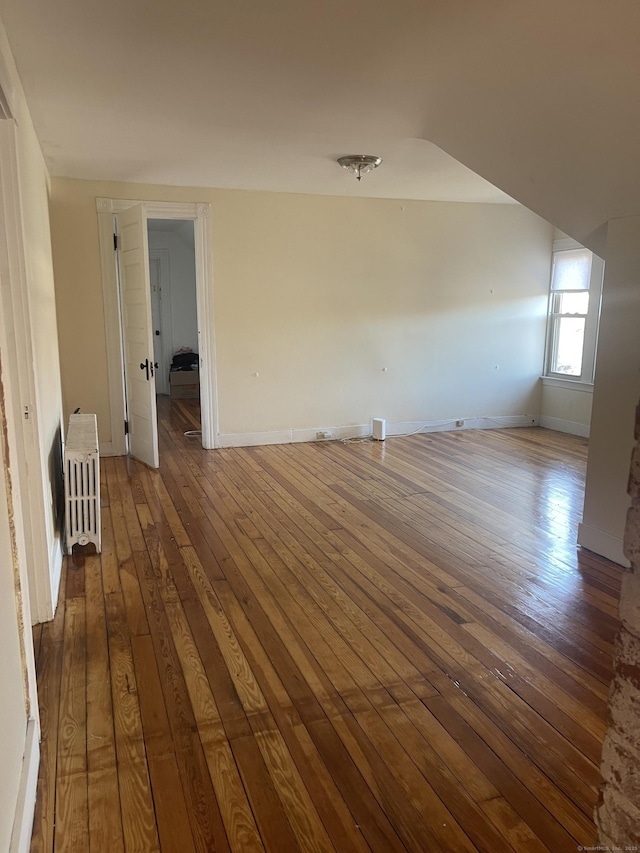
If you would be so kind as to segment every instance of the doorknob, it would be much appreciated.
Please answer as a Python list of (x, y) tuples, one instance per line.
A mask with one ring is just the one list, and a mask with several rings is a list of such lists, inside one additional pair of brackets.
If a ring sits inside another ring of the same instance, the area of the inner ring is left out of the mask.
[(151, 376), (152, 378), (154, 374), (154, 364), (151, 362), (149, 365)]
[(146, 370), (146, 376), (147, 382), (149, 379), (149, 360), (145, 358), (145, 362), (141, 362), (140, 365), (140, 369), (142, 370)]
[(160, 367), (159, 366), (158, 362), (154, 362), (154, 367), (156, 370)]

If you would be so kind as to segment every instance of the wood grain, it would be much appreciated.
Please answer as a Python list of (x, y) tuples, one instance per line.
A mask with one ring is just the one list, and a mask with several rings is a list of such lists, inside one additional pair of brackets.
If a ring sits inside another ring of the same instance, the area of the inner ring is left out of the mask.
[(88, 797), (90, 849), (97, 850), (124, 851), (124, 843), (120, 813), (120, 796), (117, 767), (111, 692), (109, 655), (103, 586), (99, 556), (87, 558), (85, 579), (87, 666), (87, 749)]
[(56, 785), (55, 851), (65, 851), (89, 849), (86, 732), (87, 707), (86, 686), (85, 602), (82, 597), (67, 598), (65, 618), (60, 696)]
[(183, 435), (200, 421), (195, 401), (159, 399), (160, 471), (154, 472), (127, 458), (102, 460), (103, 554), (67, 557), (56, 620), (34, 630), (43, 743), (32, 851), (237, 851), (392, 852), (520, 851), (561, 853), (594, 843), (593, 822), (621, 574), (619, 568), (574, 546), (581, 513), (587, 447), (585, 440), (540, 429), (446, 432), (395, 439), (202, 451), (197, 440)]

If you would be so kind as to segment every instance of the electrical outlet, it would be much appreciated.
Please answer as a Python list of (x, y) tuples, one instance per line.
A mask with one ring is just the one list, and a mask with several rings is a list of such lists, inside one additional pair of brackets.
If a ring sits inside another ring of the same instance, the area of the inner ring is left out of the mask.
[(456, 427), (460, 427), (464, 426), (464, 420), (460, 419), (455, 422)]
[(326, 440), (331, 439), (332, 435), (333, 434), (329, 431), (317, 431), (316, 436), (317, 440)]

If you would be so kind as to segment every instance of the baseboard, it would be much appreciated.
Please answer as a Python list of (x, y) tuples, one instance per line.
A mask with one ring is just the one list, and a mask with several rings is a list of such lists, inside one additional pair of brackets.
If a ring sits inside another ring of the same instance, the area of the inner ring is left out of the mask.
[(8, 853), (29, 853), (35, 808), (40, 753), (38, 728), (35, 719), (30, 719), (27, 724), (27, 728), (21, 776), (15, 815), (10, 845)]
[[(57, 603), (62, 572), (63, 558), (63, 547), (62, 536), (57, 536), (54, 541), (50, 550), (48, 566), (49, 572), (49, 589), (45, 588), (37, 598), (36, 607), (31, 609), (31, 620), (34, 625), (50, 621), (54, 616)], [(42, 600), (46, 595), (46, 600)]]
[(281, 430), (279, 431), (272, 431), (230, 434), (219, 434), (216, 441), (216, 447), (220, 448), (252, 446), (292, 443), (293, 430)]
[[(318, 432), (331, 432), (331, 440), (342, 440), (352, 438), (366, 437), (371, 435), (371, 423), (362, 425), (342, 426), (333, 427), (324, 425), (312, 428), (245, 433), (218, 434), (215, 446), (220, 448), (282, 444), (318, 441), (317, 436)], [(530, 427), (538, 425), (538, 417), (526, 414), (508, 416), (480, 417), (440, 420), (427, 420), (407, 422), (387, 422), (387, 437), (407, 435), (420, 432), (455, 431), (470, 429), (488, 429)], [(462, 426), (457, 426), (458, 421), (462, 421)]]
[[(320, 427), (313, 429), (298, 429), (292, 431), (292, 442), (311, 442), (331, 440), (342, 440), (354, 438), (370, 437), (372, 431), (371, 424), (340, 427)], [(316, 434), (320, 431), (331, 432), (331, 439), (318, 439)]]
[(540, 418), (540, 426), (549, 429), (582, 437), (588, 438), (590, 434), (590, 426), (583, 424), (549, 416), (543, 415)]
[(53, 550), (50, 559), (51, 583), (51, 612), (44, 621), (48, 621), (53, 618), (58, 600), (59, 590), (61, 580), (63, 559), (63, 544), (62, 537), (60, 536), (55, 539)]
[(538, 425), (538, 416), (526, 415), (498, 416), (484, 416), (442, 420), (432, 420), (405, 422), (387, 422), (386, 432), (388, 437), (408, 435), (420, 432), (460, 431), (472, 429), (489, 429), (512, 428), (533, 427)]
[(631, 565), (624, 555), (623, 548), (623, 539), (613, 536), (583, 523), (579, 524), (577, 541), (580, 546), (624, 567), (627, 568)]

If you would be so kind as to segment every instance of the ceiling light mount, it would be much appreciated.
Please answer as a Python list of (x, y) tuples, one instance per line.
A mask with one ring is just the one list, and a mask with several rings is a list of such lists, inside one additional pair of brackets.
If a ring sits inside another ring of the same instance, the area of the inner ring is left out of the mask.
[(374, 170), (382, 163), (382, 158), (371, 155), (348, 155), (339, 158), (337, 161), (340, 166), (354, 174), (357, 180), (360, 181), (363, 175)]

